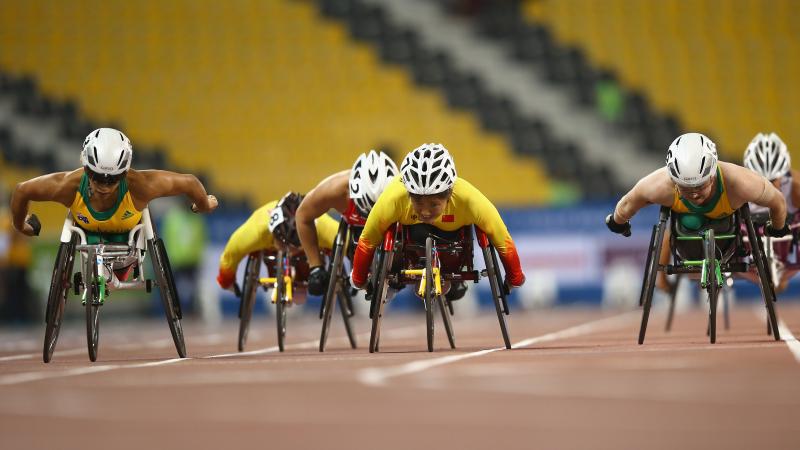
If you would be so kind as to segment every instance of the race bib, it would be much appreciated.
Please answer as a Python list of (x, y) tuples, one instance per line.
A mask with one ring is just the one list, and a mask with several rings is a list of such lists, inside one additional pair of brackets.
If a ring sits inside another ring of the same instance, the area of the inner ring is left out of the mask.
[(286, 220), (283, 214), (282, 208), (278, 207), (272, 210), (270, 214), (268, 226), (269, 231), (272, 232), (282, 223)]

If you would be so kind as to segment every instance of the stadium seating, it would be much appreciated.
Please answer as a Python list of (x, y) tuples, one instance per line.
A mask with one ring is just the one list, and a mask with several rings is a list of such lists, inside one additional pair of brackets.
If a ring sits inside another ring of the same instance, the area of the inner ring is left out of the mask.
[(219, 189), (262, 203), (291, 189), (306, 190), (332, 171), (348, 168), (357, 153), (376, 147), (390, 148), (397, 158), (424, 141), (440, 141), (453, 151), (461, 175), (473, 181), (493, 200), (502, 204), (542, 204), (551, 200), (551, 182), (545, 172), (531, 157), (513, 156), (503, 136), (484, 131), (475, 115), (450, 109), (445, 98), (430, 90), (417, 88), (406, 70), (381, 64), (374, 49), (352, 42), (341, 24), (323, 20), (313, 2), (236, 0), (225, 2), (184, 0), (127, 2), (84, 0), (66, 3), (35, 1), (5, 3), (0, 23), (0, 67), (16, 76), (34, 74), (45, 97), (59, 99), (75, 98), (86, 116), (99, 123), (118, 122), (136, 145), (164, 145), (172, 162), (188, 170), (208, 172)]
[(793, 85), (800, 76), (800, 46), (792, 19), (797, 8), (796, 2), (789, 0), (704, 0), (690, 1), (674, 0), (652, 1), (626, 0), (526, 0), (523, 9), (530, 22), (547, 26), (558, 42), (583, 48), (592, 64), (613, 70), (626, 88), (641, 92), (646, 98), (637, 98), (629, 107), (633, 108), (649, 100), (659, 113), (673, 113), (678, 115), (686, 129), (706, 132), (715, 139), (724, 158), (740, 162), (744, 148), (758, 131), (774, 131), (781, 135), (796, 158), (800, 157), (800, 131), (794, 126), (798, 120), (797, 106), (800, 95)]

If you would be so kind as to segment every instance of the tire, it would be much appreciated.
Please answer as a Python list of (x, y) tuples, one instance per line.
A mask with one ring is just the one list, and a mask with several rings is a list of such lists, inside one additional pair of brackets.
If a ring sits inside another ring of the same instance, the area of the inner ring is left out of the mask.
[(356, 335), (350, 319), (353, 315), (352, 311), (348, 305), (351, 301), (349, 293), (346, 292), (346, 289), (340, 287), (338, 296), (340, 308), (348, 338), (352, 349), (356, 349), (357, 347)]
[(771, 275), (768, 271), (766, 259), (764, 256), (763, 245), (761, 238), (756, 232), (751, 220), (749, 211), (749, 207), (746, 203), (741, 209), (743, 217), (747, 228), (748, 238), (751, 243), (751, 250), (754, 262), (755, 261), (760, 282), (759, 284), (767, 313), (768, 327), (768, 332), (771, 331), (775, 341), (780, 341), (780, 333), (778, 329), (777, 319), (774, 307), (775, 297), (774, 287), (771, 281)]
[(276, 288), (276, 323), (279, 351), (282, 352), (285, 350), (286, 324), (286, 287), (284, 278), (285, 262), (284, 254), (281, 250), (278, 254), (276, 265), (276, 276), (277, 280), (275, 290)]
[(73, 233), (70, 242), (60, 244), (54, 266), (45, 317), (46, 325), (43, 349), (43, 362), (50, 363), (57, 341), (62, 321), (67, 298), (69, 294), (72, 273), (75, 255), (75, 246), (77, 242), (77, 236)]
[(447, 336), (451, 349), (456, 349), (454, 334), (450, 317), (450, 313), (446, 304), (450, 304), (443, 295), (438, 297), (439, 310), (441, 311), (442, 316)]
[(716, 243), (714, 237), (714, 230), (710, 229), (707, 233), (704, 243), (704, 255), (708, 267), (707, 272), (707, 284), (706, 288), (709, 299), (709, 308), (708, 331), (710, 343), (714, 344), (716, 341), (716, 329), (717, 309), (719, 290), (716, 277)]
[(238, 352), (244, 351), (248, 336), (249, 329), (257, 294), (257, 289), (259, 285), (258, 280), (260, 269), (262, 255), (259, 251), (258, 253), (249, 255), (247, 260), (241, 294), (239, 315), (240, 321), (238, 340)]
[(99, 310), (100, 306), (99, 299), (99, 289), (97, 285), (98, 273), (95, 249), (88, 250), (86, 265), (87, 280), (85, 280), (86, 290), (85, 312), (86, 320), (87, 342), (88, 353), (90, 361), (95, 362), (98, 354), (99, 336)]
[(648, 253), (650, 258), (646, 263), (644, 282), (640, 303), (643, 307), (643, 311), (638, 340), (639, 346), (644, 343), (654, 291), (656, 278), (664, 234), (666, 225), (665, 214), (662, 207), (662, 212), (659, 221), (653, 228), (653, 233), (651, 241), (651, 247)]
[[(334, 252), (329, 269), (329, 281), (325, 295), (323, 299), (322, 323), (319, 347), (319, 352), (324, 352), (328, 336), (332, 316), (334, 311), (337, 298), (341, 299), (339, 293), (342, 289), (339, 289), (343, 268), (343, 262), (348, 229), (347, 223), (342, 219), (340, 222), (335, 241), (334, 248)], [(346, 327), (349, 328), (348, 316), (348, 308), (341, 307), (341, 311), (344, 318)], [(355, 342), (351, 338), (351, 345)]]
[(178, 296), (165, 248), (162, 240), (156, 237), (147, 242), (148, 252), (151, 257), (152, 263), (163, 305), (167, 322), (178, 354), (180, 358), (186, 358), (185, 340), (181, 323), (181, 314)]
[(433, 352), (434, 342), (434, 308), (435, 304), (434, 289), (435, 289), (433, 275), (433, 240), (430, 236), (426, 238), (426, 250), (425, 275), (426, 281), (424, 295), (424, 300), (426, 315), (426, 325), (427, 347), (429, 352)]
[(678, 274), (675, 284), (670, 293), (669, 305), (668, 308), (667, 319), (665, 327), (665, 332), (670, 332), (673, 322), (676, 304), (677, 291), (680, 283), (681, 278)]
[(379, 249), (379, 255), (377, 255), (379, 259), (377, 274), (373, 288), (372, 300), (373, 304), (372, 324), (370, 337), (369, 352), (372, 353), (379, 351), (380, 331), (381, 323), (387, 295), (388, 285), (388, 280), (387, 280), (389, 269), (392, 263), (393, 255), (392, 251), (386, 252), (382, 249)]
[(503, 306), (505, 293), (502, 286), (498, 281), (500, 277), (496, 266), (494, 262), (494, 247), (490, 244), (482, 249), (488, 277), (493, 299), (501, 330), (502, 335), (506, 349), (511, 349), (511, 344)]

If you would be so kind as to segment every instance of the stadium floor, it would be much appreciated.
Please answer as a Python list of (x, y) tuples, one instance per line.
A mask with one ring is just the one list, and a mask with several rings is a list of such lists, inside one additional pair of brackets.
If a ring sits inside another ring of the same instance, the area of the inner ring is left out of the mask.
[(99, 361), (89, 363), (85, 346), (85, 331), (79, 321), (66, 324), (51, 364), (41, 363), (42, 328), (0, 331), (0, 431), (4, 449), (190, 448), (195, 449), (272, 448), (283, 449), (542, 448), (551, 449), (800, 448), (800, 348), (792, 332), (800, 336), (800, 304), (778, 304), (784, 342), (775, 342), (766, 334), (765, 319), (753, 305), (740, 305), (731, 312), (732, 330), (719, 332), (717, 345), (710, 345), (705, 334), (705, 313), (697, 308), (677, 315), (672, 333), (664, 333), (664, 311), (654, 311), (646, 344), (635, 344), (641, 311), (623, 312), (592, 309), (558, 309), (512, 314), (509, 322), (515, 349), (503, 350), (495, 315), (490, 311), (479, 317), (454, 317), (458, 350), (452, 351), (439, 331), (435, 353), (425, 352), (424, 316), (386, 316), (380, 354), (368, 354), (367, 318), (358, 319), (360, 349), (349, 349), (339, 317), (335, 318), (327, 353), (317, 352), (319, 321), (307, 316), (290, 317), (286, 353), (277, 353), (273, 316), (254, 318), (247, 353), (236, 353), (236, 322), (210, 327), (185, 319), (189, 359), (178, 360), (165, 322), (102, 323)]

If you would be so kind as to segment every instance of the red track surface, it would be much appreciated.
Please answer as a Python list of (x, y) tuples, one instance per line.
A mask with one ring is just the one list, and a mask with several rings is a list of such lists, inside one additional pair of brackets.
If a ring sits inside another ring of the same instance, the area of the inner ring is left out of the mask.
[[(41, 363), (42, 326), (29, 331), (0, 331), (0, 433), (3, 449), (101, 449), (151, 448), (234, 449), (411, 449), (572, 448), (603, 449), (642, 448), (800, 449), (800, 353), (790, 351), (798, 342), (775, 342), (766, 334), (765, 321), (752, 306), (740, 306), (733, 311), (731, 331), (720, 330), (717, 344), (710, 345), (705, 335), (705, 314), (699, 310), (677, 315), (673, 332), (663, 333), (663, 313), (654, 312), (645, 345), (636, 345), (640, 313), (600, 312), (596, 310), (556, 310), (511, 314), (512, 342), (523, 342), (518, 348), (504, 351), (493, 311), (479, 318), (454, 317), (458, 350), (450, 351), (439, 322), (436, 352), (425, 352), (424, 316), (386, 316), (380, 354), (368, 354), (368, 320), (358, 317), (360, 349), (350, 350), (337, 317), (326, 354), (317, 352), (319, 321), (311, 317), (290, 317), (287, 352), (277, 353), (273, 318), (255, 317), (247, 353), (236, 354), (236, 323), (209, 328), (187, 319), (184, 324), (190, 358), (178, 361), (165, 323), (101, 323), (100, 353), (97, 363), (89, 363), (81, 323), (66, 324), (51, 364)], [(779, 317), (785, 324), (784, 339), (800, 334), (800, 305), (780, 302)]]

